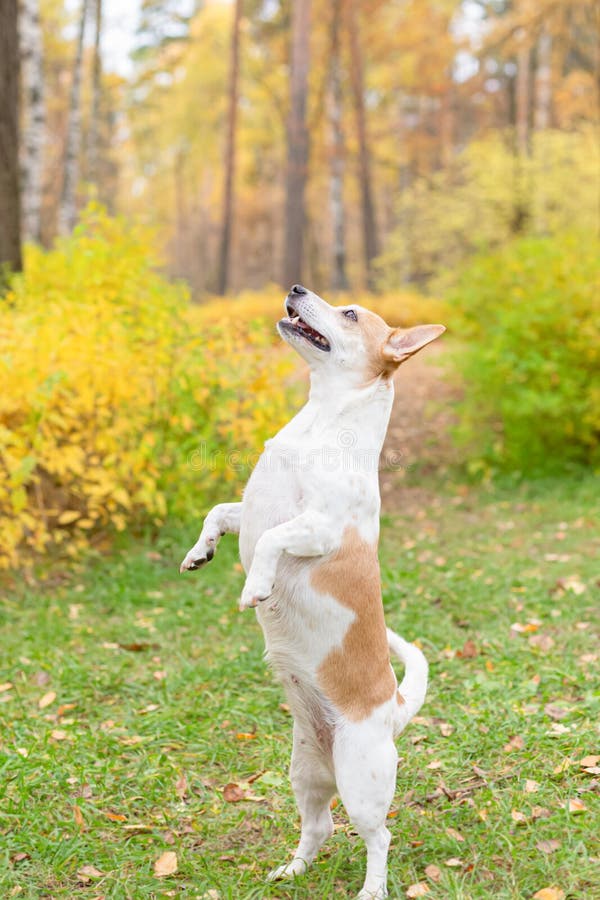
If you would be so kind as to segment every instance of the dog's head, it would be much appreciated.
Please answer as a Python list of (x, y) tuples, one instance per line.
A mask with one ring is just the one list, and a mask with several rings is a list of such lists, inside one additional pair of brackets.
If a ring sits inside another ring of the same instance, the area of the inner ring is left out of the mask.
[(347, 371), (364, 384), (380, 378), (389, 378), (399, 365), (446, 331), (443, 325), (421, 325), (406, 330), (390, 328), (380, 316), (358, 305), (335, 307), (300, 285), (294, 285), (286, 298), (285, 305), (287, 316), (278, 323), (279, 334), (308, 362), (312, 369)]

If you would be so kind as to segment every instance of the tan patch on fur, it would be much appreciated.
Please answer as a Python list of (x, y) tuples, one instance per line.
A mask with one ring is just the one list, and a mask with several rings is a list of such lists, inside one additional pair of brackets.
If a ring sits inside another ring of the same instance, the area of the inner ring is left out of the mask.
[(318, 566), (310, 579), (316, 590), (333, 596), (344, 606), (356, 613), (356, 617), (345, 635), (342, 646), (331, 651), (320, 666), (317, 673), (319, 684), (325, 694), (349, 720), (358, 721), (368, 717), (375, 708), (391, 698), (396, 690), (396, 680), (391, 668), (381, 595), (380, 578), (377, 548), (365, 542), (354, 528), (347, 528), (340, 549), (327, 561)]
[(368, 357), (366, 369), (366, 380), (370, 381), (384, 374), (391, 374), (395, 368), (383, 355), (383, 347), (393, 330), (386, 323), (379, 315), (367, 310), (361, 310), (359, 322), (363, 335), (364, 345), (367, 351)]
[(396, 698), (398, 706), (401, 706), (405, 704), (405, 698), (401, 695), (399, 691), (397, 691), (396, 694)]

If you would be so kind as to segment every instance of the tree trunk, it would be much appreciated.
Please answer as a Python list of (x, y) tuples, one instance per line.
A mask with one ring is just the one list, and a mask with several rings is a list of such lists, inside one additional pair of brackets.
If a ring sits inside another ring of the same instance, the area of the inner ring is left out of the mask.
[(224, 170), (223, 202), (218, 274), (217, 279), (217, 293), (223, 295), (227, 292), (228, 285), (229, 263), (232, 229), (236, 148), (236, 136), (239, 90), (239, 57), (240, 25), (242, 13), (242, 0), (235, 0), (232, 32), (228, 98), (229, 96), (228, 108), (227, 131)]
[(341, 0), (333, 0), (333, 15), (331, 37), (330, 76), (330, 107), (329, 116), (331, 128), (332, 145), (330, 165), (330, 192), (331, 214), (333, 229), (333, 259), (331, 281), (332, 289), (338, 291), (347, 290), (348, 286), (346, 271), (345, 222), (343, 195), (345, 160), (344, 134), (343, 129), (343, 97), (341, 75), (339, 35), (340, 31), (340, 22)]
[(75, 225), (77, 213), (76, 196), (79, 177), (79, 157), (81, 142), (81, 88), (83, 53), (88, 0), (82, 0), (76, 54), (73, 70), (70, 97), (64, 160), (64, 170), (62, 191), (58, 219), (59, 233), (63, 235), (71, 233)]
[(92, 86), (92, 103), (88, 145), (89, 153), (89, 180), (97, 185), (99, 177), (99, 137), (101, 109), (102, 71), (101, 41), (102, 31), (102, 0), (95, 0), (95, 29)]
[(25, 124), (22, 148), (22, 224), (24, 238), (39, 243), (41, 239), (41, 211), (42, 207), (44, 152), (46, 120), (43, 61), (43, 45), (39, 5), (39, 0), (21, 0), (20, 15), (20, 46), (22, 73)]
[(287, 157), (285, 223), (285, 240), (283, 281), (286, 286), (302, 281), (303, 243), (305, 224), (305, 191), (309, 151), (309, 137), (306, 119), (310, 42), (310, 0), (294, 0), (292, 7), (291, 58), (290, 65), (290, 109), (287, 126)]
[(5, 267), (18, 272), (22, 269), (20, 215), (19, 118), (19, 80), (20, 68), (18, 30), (18, 0), (0, 0), (0, 292), (6, 281)]
[(530, 98), (530, 52), (529, 47), (522, 45), (519, 50), (517, 56), (516, 91), (516, 129), (517, 151), (523, 158), (529, 154), (529, 120)]
[(362, 203), (362, 215), (364, 254), (367, 288), (373, 289), (372, 261), (378, 254), (378, 242), (371, 182), (371, 166), (370, 151), (367, 132), (364, 98), (364, 81), (362, 51), (359, 40), (357, 16), (357, 0), (347, 0), (347, 19), (350, 54), (350, 79), (355, 109), (357, 135), (359, 147), (359, 172)]
[(537, 49), (537, 65), (535, 91), (534, 125), (536, 130), (540, 131), (548, 128), (550, 124), (550, 118), (552, 95), (551, 68), (552, 36), (545, 28), (539, 37)]

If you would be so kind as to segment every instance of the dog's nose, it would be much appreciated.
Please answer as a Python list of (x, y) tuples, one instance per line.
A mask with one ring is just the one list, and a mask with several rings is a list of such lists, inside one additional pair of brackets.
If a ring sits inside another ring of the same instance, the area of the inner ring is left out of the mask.
[(290, 291), (291, 294), (304, 295), (308, 293), (307, 289), (305, 289), (302, 285), (296, 284), (297, 285), (293, 285)]

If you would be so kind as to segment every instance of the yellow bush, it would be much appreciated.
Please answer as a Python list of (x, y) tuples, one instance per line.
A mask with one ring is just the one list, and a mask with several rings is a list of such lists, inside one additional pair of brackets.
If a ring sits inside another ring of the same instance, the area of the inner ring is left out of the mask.
[(29, 247), (25, 276), (17, 279), (0, 312), (0, 568), (15, 565), (20, 546), (39, 552), (59, 543), (72, 555), (88, 543), (91, 532), (108, 526), (120, 530), (140, 518), (161, 521), (168, 509), (183, 509), (187, 503), (201, 508), (203, 494), (224, 478), (234, 480), (246, 475), (254, 453), (289, 412), (289, 387), (286, 381), (295, 364), (289, 356), (270, 352), (277, 335), (247, 320), (236, 320), (234, 329), (208, 323), (200, 308), (190, 306), (186, 289), (167, 283), (152, 267), (152, 245), (147, 232), (108, 217), (92, 206), (74, 236), (49, 253)]
[[(200, 514), (225, 480), (232, 483), (225, 494), (235, 493), (236, 482), (244, 481), (263, 443), (288, 418), (297, 401), (291, 395), (302, 386), (296, 357), (280, 344), (273, 323), (283, 314), (283, 292), (278, 287), (192, 306), (185, 286), (169, 284), (155, 269), (152, 239), (148, 231), (108, 217), (98, 206), (90, 206), (74, 235), (49, 252), (28, 247), (25, 275), (14, 280), (12, 292), (0, 307), (0, 569), (17, 564), (18, 550), (41, 552), (59, 545), (72, 556), (89, 544), (91, 535), (109, 529), (121, 530), (138, 521), (162, 522), (167, 512)], [(391, 323), (407, 325), (442, 318), (433, 301), (392, 294), (375, 298), (350, 295), (333, 302), (360, 302), (381, 312)]]

